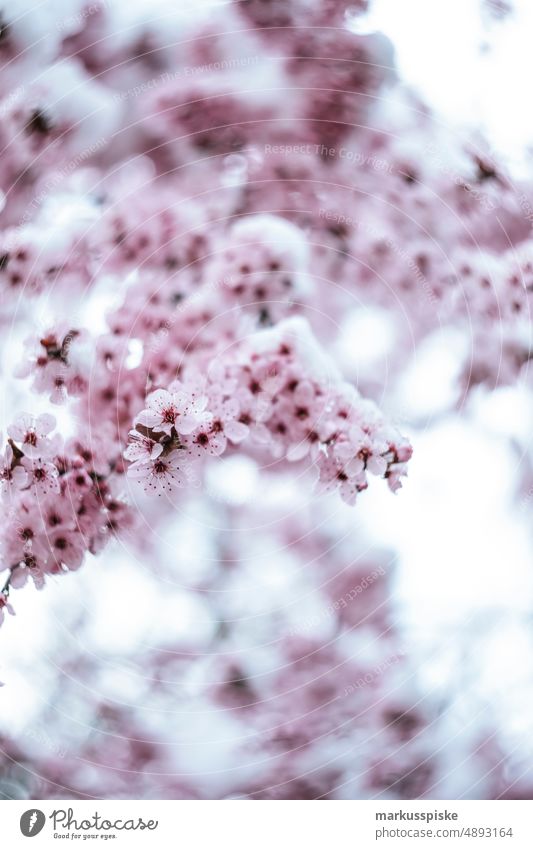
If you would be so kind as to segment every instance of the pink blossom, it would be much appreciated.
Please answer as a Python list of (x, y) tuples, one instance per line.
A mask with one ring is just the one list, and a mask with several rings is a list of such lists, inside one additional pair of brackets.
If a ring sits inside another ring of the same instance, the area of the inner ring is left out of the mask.
[(45, 527), (48, 532), (53, 532), (59, 528), (67, 528), (72, 529), (75, 525), (75, 516), (73, 506), (71, 501), (64, 498), (58, 499), (55, 495), (51, 495), (44, 500), (40, 502), (40, 514)]
[(34, 587), (38, 590), (42, 590), (45, 585), (45, 570), (47, 565), (46, 558), (43, 554), (37, 552), (32, 549), (24, 554), (22, 561), (11, 572), (10, 586), (15, 589), (19, 589), (25, 586), (30, 579), (33, 583)]
[(27, 485), (28, 477), (26, 470), (20, 465), (14, 465), (14, 454), (12, 446), (7, 444), (0, 462), (0, 480), (4, 491), (9, 491), (12, 487), (16, 489), (22, 489)]
[(4, 591), (0, 595), (0, 625), (3, 623), (6, 611), (12, 615), (15, 615), (15, 612), (12, 606), (8, 601), (8, 597)]
[(373, 434), (372, 438), (358, 426), (354, 426), (349, 430), (346, 440), (334, 443), (332, 450), (335, 457), (343, 461), (346, 472), (351, 476), (357, 476), (366, 470), (381, 477), (385, 472), (388, 464), (385, 455), (390, 451), (390, 446), (386, 439), (382, 438), (379, 431)]
[(62, 529), (50, 535), (48, 542), (49, 542), (51, 565), (52, 572), (61, 566), (66, 566), (69, 570), (76, 570), (81, 566), (84, 556), (83, 546), (78, 534)]
[(212, 416), (212, 420), (210, 423), (210, 434), (218, 439), (220, 445), (224, 445), (224, 451), (228, 440), (234, 444), (239, 444), (246, 438), (249, 432), (249, 428), (240, 419), (240, 409), (238, 401), (234, 398), (229, 398), (222, 400), (216, 397), (210, 397), (209, 410)]
[(19, 502), (17, 514), (10, 518), (6, 526), (3, 545), (4, 555), (10, 564), (14, 565), (22, 561), (27, 553), (38, 549), (42, 538), (43, 526), (41, 515), (33, 509), (34, 505), (26, 494), (25, 500)]
[(161, 456), (145, 461), (137, 461), (128, 468), (128, 477), (142, 484), (145, 490), (154, 492), (160, 496), (163, 491), (170, 491), (177, 487), (183, 487), (187, 482), (188, 464), (181, 451), (174, 450), (165, 456)]
[(131, 430), (129, 434), (129, 443), (124, 455), (126, 459), (132, 462), (139, 461), (146, 461), (157, 458), (163, 450), (163, 445), (147, 436), (143, 435), (136, 430)]
[[(25, 396), (62, 407), (57, 437), (49, 413), (12, 422), (0, 466), (3, 500), (1, 622), (13, 591), (46, 587), (52, 606), (44, 640), (12, 622), (18, 680), (27, 676), (39, 698), (23, 700), (17, 721), (2, 729), (1, 790), (26, 798), (423, 798), (532, 796), (532, 780), (492, 718), (465, 724), (469, 693), (447, 685), (445, 665), (438, 693), (415, 675), (418, 651), (410, 658), (409, 631), (399, 619), (391, 579), (396, 553), (367, 546), (376, 526), (398, 523), (400, 503), (390, 499), (382, 517), (339, 508), (339, 499), (352, 506), (368, 487), (399, 490), (410, 466), (411, 444), (383, 411), (401, 409), (418, 442), (424, 427), (403, 381), (442, 333), (457, 366), (450, 402), (436, 377), (431, 388), (445, 416), (483, 412), (491, 389), (516, 384), (528, 396), (533, 346), (533, 183), (487, 153), (489, 145), (437, 120), (419, 94), (397, 81), (390, 39), (368, 30), (367, 0), (234, 0), (206, 13), (169, 3), (163, 23), (135, 8), (133, 27), (126, 4), (73, 4), (83, 13), (65, 21), (61, 3), (41, 4), (26, 26), (15, 4), (3, 4), (0, 18), (1, 97), (0, 278), (6, 366), (28, 323), (35, 325), (15, 376), (29, 378), (6, 391), (7, 412)], [(101, 616), (132, 626), (122, 656)], [(530, 477), (527, 438), (518, 428), (512, 440), (525, 479)], [(87, 560), (87, 573), (60, 589), (58, 579)], [(357, 328), (384, 322), (383, 347)], [(37, 326), (41, 313), (54, 318), (42, 334)], [(436, 558), (426, 557), (429, 583)], [(103, 560), (95, 571), (87, 552)]]
[(225, 452), (227, 445), (227, 440), (224, 434), (223, 426), (221, 422), (220, 428), (203, 427), (193, 433), (188, 444), (190, 451), (198, 458), (204, 458), (208, 455), (217, 457)]
[(28, 457), (24, 457), (21, 462), (28, 475), (29, 483), (39, 494), (44, 495), (51, 492), (58, 493), (60, 492), (57, 467), (52, 463), (45, 460), (39, 457), (32, 458)]
[(20, 443), (21, 449), (27, 457), (32, 458), (41, 457), (47, 459), (53, 456), (56, 444), (47, 437), (55, 427), (56, 421), (52, 415), (42, 414), (36, 418), (25, 413), (17, 419), (14, 424), (8, 427), (8, 434), (14, 441)]
[(169, 435), (174, 427), (178, 433), (189, 434), (203, 422), (208, 421), (209, 415), (204, 411), (207, 404), (207, 398), (203, 397), (196, 399), (186, 391), (180, 390), (171, 393), (162, 389), (150, 394), (147, 398), (147, 409), (143, 410), (136, 418), (136, 423), (143, 425), (156, 431), (160, 431)]

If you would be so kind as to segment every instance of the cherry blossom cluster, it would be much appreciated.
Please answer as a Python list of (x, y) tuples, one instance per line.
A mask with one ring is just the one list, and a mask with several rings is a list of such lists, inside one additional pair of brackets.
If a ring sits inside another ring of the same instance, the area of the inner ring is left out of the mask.
[[(450, 327), (461, 341), (460, 391), (514, 384), (526, 372), (533, 353), (531, 330), (533, 182), (512, 177), (480, 138), (465, 140), (447, 130), (420, 99), (397, 81), (390, 40), (357, 25), (368, 0), (237, 0), (223, 4), (173, 3), (169, 12), (144, 17), (115, 0), (43, 4), (20, 0), (0, 13), (0, 297), (2, 376), (6, 378), (7, 434), (0, 461), (4, 524), (0, 538), (0, 624), (14, 610), (12, 591), (30, 584), (24, 598), (107, 549), (107, 555), (38, 600), (86, 640), (87, 651), (62, 638), (46, 708), (40, 690), (33, 701), (47, 735), (32, 731), (32, 717), (20, 721), (31, 733), (16, 739), (0, 730), (0, 794), (35, 797), (306, 798), (451, 798), (458, 795), (509, 796), (532, 793), (527, 777), (490, 726), (470, 729), (449, 691), (433, 697), (419, 681), (395, 608), (390, 553), (368, 555), (351, 507), (374, 475), (396, 493), (406, 475), (413, 448), (384, 411), (423, 342)], [(366, 310), (383, 311), (391, 322), (392, 356), (361, 376), (338, 345), (350, 319)], [(97, 617), (111, 598), (114, 639), (120, 610), (132, 641), (122, 657), (98, 635)], [(237, 467), (252, 479), (251, 490), (225, 497), (222, 482)], [(132, 595), (107, 590), (121, 555), (128, 565), (114, 586), (136, 585)], [(84, 603), (62, 603), (74, 581)], [(68, 711), (53, 709), (56, 693), (67, 699)], [(492, 3), (504, 15), (510, 4)]]
[(281, 217), (263, 214), (247, 216), (236, 223), (225, 237), (225, 246), (207, 270), (206, 275), (222, 288), (224, 298), (230, 306), (234, 303), (251, 312), (257, 313), (261, 324), (271, 324), (288, 314), (290, 309), (301, 312), (313, 298), (314, 288), (310, 270), (310, 248), (304, 233), (300, 228)]
[(308, 458), (317, 469), (321, 491), (338, 491), (347, 503), (353, 504), (358, 493), (368, 487), (367, 473), (387, 478), (392, 491), (400, 488), (412, 447), (394, 428), (388, 426), (373, 403), (361, 399), (354, 387), (341, 381), (334, 368), (325, 359), (301, 319), (292, 319), (280, 323), (274, 330), (261, 332), (235, 346), (227, 356), (211, 362), (206, 381), (176, 380), (166, 390), (160, 389), (148, 394), (146, 408), (137, 415), (125, 457), (132, 462), (127, 474), (157, 491), (183, 486), (196, 474), (195, 465), (209, 457), (218, 457), (235, 445), (268, 451), (274, 458), (295, 462)]
[[(262, 315), (255, 315), (252, 332), (236, 334), (234, 308), (230, 307), (229, 335), (224, 336), (214, 308), (231, 275), (223, 277), (223, 286), (207, 287), (206, 302), (189, 297), (174, 323), (156, 317), (169, 314), (164, 285), (152, 309), (143, 306), (154, 299), (143, 279), (138, 287), (141, 305), (128, 296), (127, 303), (134, 306), (130, 324), (125, 307), (108, 316), (115, 331), (92, 339), (90, 332), (62, 323), (28, 340), (18, 376), (30, 375), (33, 389), (48, 396), (55, 405), (70, 401), (85, 425), (78, 438), (31, 455), (46, 462), (35, 471), (39, 478), (31, 485), (23, 473), (29, 463), (17, 429), (18, 440), (7, 445), (4, 475), (22, 478), (20, 510), (42, 525), (41, 497), (66, 499), (71, 506), (66, 523), (70, 534), (63, 542), (69, 546), (64, 561), (50, 557), (48, 535), (40, 546), (38, 529), (25, 543), (7, 528), (5, 564), (11, 571), (6, 579), (11, 587), (23, 585), (33, 564), (34, 574), (62, 573), (58, 565), (79, 566), (86, 551), (97, 552), (111, 535), (131, 529), (132, 511), (122, 500), (124, 459), (128, 465), (128, 479), (159, 495), (178, 489), (182, 497), (198, 492), (207, 463), (240, 450), (264, 465), (290, 463), (312, 468), (320, 493), (336, 491), (350, 505), (367, 486), (369, 473), (385, 478), (392, 491), (399, 489), (412, 451), (408, 441), (384, 419), (373, 402), (363, 399), (352, 385), (343, 380), (332, 362), (325, 356), (303, 318), (284, 319), (271, 329), (257, 330)], [(302, 269), (299, 240), (288, 255), (283, 242), (254, 256), (258, 271), (239, 270), (243, 280), (252, 275), (277, 274), (277, 269), (260, 270), (277, 255), (281, 273), (296, 280)], [(128, 369), (129, 341), (138, 316), (145, 348), (139, 364)], [(250, 232), (257, 238), (255, 218), (238, 236), (247, 252)], [(163, 387), (146, 389), (159, 380), (167, 381), (172, 371), (183, 375)], [(205, 331), (206, 308), (212, 309), (214, 329)], [(157, 338), (157, 331), (166, 333), (159, 345), (147, 344)], [(288, 224), (278, 231), (295, 237)], [(234, 262), (230, 249), (223, 263)], [(81, 504), (73, 506), (73, 492)], [(18, 512), (18, 501), (10, 507)]]
[[(418, 340), (446, 323), (461, 329), (472, 352), (462, 371), (465, 387), (514, 381), (528, 360), (528, 344), (521, 340), (526, 325), (517, 326), (515, 293), (500, 285), (502, 254), (529, 242), (533, 190), (527, 181), (512, 183), (503, 164), (495, 161), (481, 141), (460, 142), (439, 125), (413, 95), (395, 85), (392, 49), (383, 36), (352, 31), (367, 3), (319, 2), (262, 3), (249, 0), (232, 4), (207, 17), (175, 13), (162, 27), (156, 20), (123, 29), (117, 39), (115, 13), (108, 4), (95, 4), (88, 15), (82, 9), (56, 22), (53, 37), (38, 39), (48, 69), (37, 83), (23, 59), (28, 37), (19, 21), (6, 11), (1, 50), (8, 61), (2, 71), (7, 93), (1, 106), (5, 119), (5, 225), (0, 238), (0, 278), (7, 301), (32, 293), (81, 290), (96, 282), (143, 268), (167, 278), (179, 272), (181, 291), (206, 281), (206, 265), (219, 283), (218, 254), (229, 239), (236, 239), (235, 263), (221, 291), (230, 303), (256, 301), (264, 323), (278, 319), (276, 301), (296, 300), (310, 292), (321, 337), (333, 327), (317, 317), (322, 313), (337, 321), (360, 300), (386, 307), (397, 323), (404, 364), (413, 333)], [(238, 226), (251, 214), (265, 212), (300, 227), (307, 252), (307, 273), (289, 280), (272, 256), (264, 277), (251, 259)], [(499, 298), (497, 321), (488, 317), (468, 268), (486, 266)], [(37, 19), (35, 32), (47, 31), (42, 18)], [(185, 26), (188, 38), (173, 37)]]
[(35, 417), (23, 414), (8, 428), (6, 445), (1, 462), (0, 475), (3, 491), (3, 503), (7, 516), (2, 535), (2, 558), (9, 571), (2, 592), (0, 606), (13, 612), (7, 601), (10, 589), (22, 587), (31, 579), (39, 590), (44, 586), (46, 576), (76, 570), (81, 566), (86, 552), (99, 553), (110, 536), (131, 525), (130, 509), (117, 495), (117, 482), (110, 479), (111, 470), (107, 462), (95, 454), (89, 439), (74, 438), (65, 441), (55, 431), (55, 418), (47, 413)]
[[(38, 85), (24, 63), (17, 89), (13, 75), (27, 46), (17, 21), (7, 20), (1, 47), (6, 57), (5, 142), (14, 159), (6, 165), (0, 271), (7, 321), (34, 296), (51, 301), (114, 289), (119, 303), (106, 313), (107, 331), (94, 334), (80, 307), (74, 320), (51, 323), (30, 338), (17, 373), (54, 404), (67, 402), (79, 421), (85, 422), (108, 468), (120, 469), (125, 453), (130, 479), (140, 478), (148, 489), (198, 487), (207, 459), (240, 450), (264, 463), (311, 465), (321, 492), (336, 490), (351, 504), (373, 474), (386, 478), (391, 489), (397, 490), (412, 449), (375, 408), (339, 377), (317, 378), (307, 352), (295, 360), (273, 348), (260, 354), (246, 341), (292, 316), (303, 314), (321, 345), (333, 344), (344, 318), (361, 304), (385, 307), (397, 324), (398, 352), (389, 368), (392, 378), (409, 362), (409, 346), (447, 323), (461, 329), (472, 350), (462, 369), (463, 388), (512, 382), (529, 362), (528, 217), (530, 185), (513, 186), (502, 167), (476, 146), (449, 139), (409, 92), (396, 90), (391, 47), (384, 37), (353, 32), (353, 18), (367, 6), (334, 2), (298, 3), (236, 3), (211, 17), (190, 18), (189, 37), (170, 48), (172, 35), (151, 22), (116, 37), (114, 19), (107, 4), (58, 24), (45, 47), (47, 72)], [(187, 422), (183, 431), (154, 421), (164, 404)], [(384, 110), (379, 95), (395, 93), (395, 110)]]
[(17, 370), (17, 376), (21, 378), (32, 376), (32, 387), (36, 392), (49, 394), (50, 401), (54, 404), (62, 404), (69, 397), (77, 397), (87, 388), (87, 366), (90, 353), (83, 341), (88, 339), (85, 331), (65, 324), (50, 329), (38, 339), (32, 336), (26, 339), (24, 357)]

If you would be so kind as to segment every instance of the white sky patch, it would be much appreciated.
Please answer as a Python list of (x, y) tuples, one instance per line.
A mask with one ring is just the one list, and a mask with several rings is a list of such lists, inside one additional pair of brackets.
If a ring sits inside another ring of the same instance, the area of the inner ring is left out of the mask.
[(510, 158), (516, 174), (527, 173), (526, 147), (533, 143), (533, 125), (527, 105), (530, 99), (530, 85), (533, 74), (533, 54), (530, 45), (533, 28), (533, 5), (530, 0), (515, 0), (516, 14), (486, 30), (481, 13), (481, 0), (380, 0), (373, 0), (370, 14), (364, 17), (357, 30), (369, 32), (377, 30), (385, 33), (394, 43), (399, 76), (413, 86), (437, 112), (445, 123), (461, 131), (461, 127), (482, 130), (495, 150)]
[(349, 314), (340, 329), (340, 333), (335, 345), (334, 354), (342, 366), (346, 365), (351, 371), (355, 369), (365, 372), (391, 352), (395, 340), (394, 335), (395, 323), (391, 315), (384, 310), (372, 308), (357, 309)]

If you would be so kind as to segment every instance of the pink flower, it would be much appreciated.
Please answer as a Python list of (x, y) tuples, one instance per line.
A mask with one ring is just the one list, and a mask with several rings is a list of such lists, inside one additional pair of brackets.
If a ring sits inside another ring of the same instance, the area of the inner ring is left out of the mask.
[(192, 436), (188, 447), (195, 457), (200, 458), (208, 455), (216, 457), (224, 453), (227, 446), (227, 441), (221, 426), (221, 430), (217, 429), (213, 431), (210, 427), (205, 427), (201, 429)]
[(12, 606), (8, 600), (8, 595), (3, 591), (0, 595), (0, 625), (2, 625), (6, 611), (12, 615), (15, 615), (15, 612)]
[(15, 489), (21, 489), (27, 485), (28, 481), (28, 476), (26, 470), (20, 465), (13, 466), (14, 454), (12, 447), (8, 444), (0, 461), (0, 480), (3, 491), (9, 491), (12, 487)]
[(390, 490), (395, 493), (402, 488), (402, 478), (407, 476), (407, 463), (395, 463), (390, 466), (385, 476)]
[(25, 341), (26, 355), (24, 362), (16, 369), (17, 377), (33, 376), (33, 388), (39, 392), (48, 393), (53, 404), (62, 404), (70, 394), (79, 395), (88, 386), (84, 375), (88, 357), (87, 345), (88, 335), (86, 331), (72, 328), (68, 323), (64, 322), (40, 335), (37, 338), (33, 336)]
[(53, 531), (65, 527), (74, 528), (74, 516), (71, 504), (64, 498), (59, 499), (55, 496), (51, 496), (44, 501), (40, 503), (40, 511), (45, 528), (49, 531)]
[(35, 388), (39, 391), (50, 391), (50, 401), (55, 405), (61, 405), (67, 400), (68, 396), (69, 373), (66, 366), (62, 363), (53, 362), (48, 365), (46, 372), (46, 380), (43, 379), (44, 376), (41, 371), (38, 375), (42, 380), (35, 379)]
[(81, 542), (80, 535), (74, 532), (61, 529), (50, 536), (48, 540), (52, 564), (58, 569), (62, 566), (66, 566), (70, 570), (76, 571), (81, 565), (84, 557), (84, 548)]
[(357, 426), (353, 426), (349, 431), (346, 439), (335, 443), (332, 450), (334, 455), (344, 463), (344, 469), (350, 477), (356, 476), (367, 470), (373, 474), (381, 476), (385, 473), (388, 465), (384, 455), (389, 451), (389, 443), (377, 433), (372, 437)]
[(221, 448), (221, 452), (225, 450), (228, 439), (231, 443), (238, 444), (246, 438), (249, 432), (249, 428), (239, 420), (240, 411), (238, 402), (234, 399), (222, 400), (217, 399), (215, 403), (211, 402), (210, 406), (213, 416), (210, 428), (210, 442), (213, 446), (213, 437), (216, 438), (216, 444)]
[(44, 588), (45, 582), (45, 573), (46, 557), (41, 554), (37, 554), (33, 551), (26, 553), (22, 561), (16, 568), (12, 570), (11, 587), (17, 589), (24, 587), (30, 578), (36, 589), (40, 590)]
[(49, 433), (55, 428), (56, 422), (54, 416), (47, 414), (41, 414), (36, 418), (27, 414), (23, 414), (6, 430), (13, 440), (21, 445), (21, 449), (28, 458), (39, 457), (48, 459), (52, 457), (57, 447), (55, 443), (47, 438)]
[(19, 502), (17, 512), (5, 526), (4, 541), (4, 556), (12, 566), (22, 561), (26, 553), (38, 548), (43, 528), (40, 511), (35, 509), (35, 505), (32, 499), (25, 494), (24, 499)]
[(367, 488), (368, 484), (364, 472), (351, 475), (349, 475), (345, 468), (337, 462), (334, 458), (322, 455), (318, 458), (317, 464), (319, 471), (319, 478), (316, 489), (318, 493), (323, 493), (332, 492), (338, 489), (342, 498), (347, 504), (352, 505), (355, 503), (358, 493)]
[(147, 398), (147, 408), (137, 416), (136, 422), (155, 431), (160, 431), (170, 435), (173, 427), (179, 433), (186, 435), (191, 433), (200, 425), (209, 420), (209, 414), (205, 412), (208, 399), (204, 396), (197, 399), (187, 392), (182, 390), (176, 391), (171, 393), (163, 389), (159, 389), (150, 394)]
[(170, 491), (177, 487), (182, 487), (186, 484), (188, 479), (187, 475), (188, 467), (182, 452), (174, 450), (164, 457), (159, 456), (148, 461), (137, 461), (130, 466), (127, 473), (128, 477), (143, 484), (145, 491), (154, 491), (160, 496), (164, 490)]
[(43, 495), (53, 492), (59, 494), (60, 488), (58, 477), (58, 470), (54, 464), (46, 461), (39, 457), (33, 459), (28, 457), (24, 457), (21, 462), (28, 475), (30, 485), (34, 487), (35, 491)]
[(130, 442), (124, 453), (124, 457), (132, 462), (141, 461), (146, 461), (157, 458), (163, 450), (163, 445), (155, 441), (149, 437), (143, 435), (136, 430), (130, 430), (129, 435)]
[(99, 425), (97, 432), (79, 433), (76, 438), (68, 441), (66, 447), (68, 456), (82, 460), (88, 470), (103, 476), (109, 472), (109, 457), (114, 451), (113, 429), (108, 422)]
[(83, 495), (93, 487), (93, 481), (87, 470), (82, 466), (77, 464), (69, 471), (61, 476), (61, 491), (69, 502), (74, 503), (83, 497)]

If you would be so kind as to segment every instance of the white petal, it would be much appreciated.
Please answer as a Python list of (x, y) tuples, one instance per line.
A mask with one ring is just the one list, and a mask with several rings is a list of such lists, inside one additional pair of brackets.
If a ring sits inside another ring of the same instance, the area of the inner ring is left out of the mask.
[(351, 478), (361, 473), (364, 469), (364, 461), (357, 457), (347, 463), (345, 467), (347, 473)]
[(198, 427), (200, 423), (197, 418), (198, 417), (190, 416), (179, 416), (179, 417), (176, 423), (176, 428), (178, 432), (187, 435), (191, 433)]
[(242, 423), (235, 421), (230, 421), (225, 424), (224, 431), (227, 437), (234, 443), (239, 443), (246, 438), (249, 432), (249, 428)]
[(22, 466), (17, 466), (12, 473), (12, 478), (14, 485), (18, 488), (22, 488), (27, 484), (28, 480), (28, 476), (26, 470), (21, 467)]
[(163, 389), (158, 389), (151, 393), (146, 400), (148, 407), (159, 412), (172, 403), (172, 397), (170, 393)]
[(53, 415), (44, 413), (38, 416), (35, 426), (36, 433), (41, 436), (46, 436), (55, 428), (56, 424), (56, 420)]
[(152, 428), (159, 425), (161, 422), (161, 416), (151, 410), (146, 409), (140, 412), (135, 419), (134, 424), (140, 424), (149, 428)]
[(382, 475), (385, 473), (387, 466), (387, 462), (384, 457), (378, 456), (373, 456), (369, 458), (367, 463), (367, 467), (369, 471), (376, 475)]
[(271, 436), (270, 432), (266, 426), (261, 424), (257, 424), (251, 427), (251, 433), (255, 441), (262, 444), (268, 444), (271, 440)]

